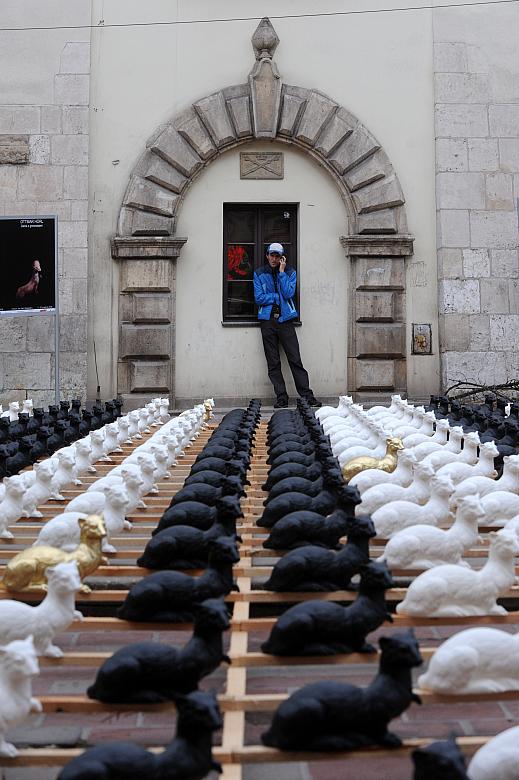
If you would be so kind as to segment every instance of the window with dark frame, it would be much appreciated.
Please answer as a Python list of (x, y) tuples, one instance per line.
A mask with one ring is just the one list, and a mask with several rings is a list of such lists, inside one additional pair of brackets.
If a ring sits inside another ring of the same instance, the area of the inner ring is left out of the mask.
[[(297, 204), (224, 204), (223, 209), (223, 322), (230, 324), (257, 324), (257, 308), (254, 302), (253, 277), (254, 271), (266, 263), (266, 253), (268, 245), (273, 242), (278, 242), (283, 245), (288, 264), (297, 270)], [(298, 292), (296, 292), (296, 307), (298, 307)]]

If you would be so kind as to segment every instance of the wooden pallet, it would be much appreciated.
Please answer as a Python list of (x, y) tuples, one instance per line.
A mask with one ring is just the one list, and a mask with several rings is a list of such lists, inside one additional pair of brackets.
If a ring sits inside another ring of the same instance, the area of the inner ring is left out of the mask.
[[(276, 666), (280, 671), (285, 667), (321, 666), (325, 678), (329, 666), (372, 663), (375, 671), (378, 655), (353, 654), (345, 656), (280, 658), (248, 650), (250, 632), (269, 629), (277, 622), (275, 617), (254, 617), (251, 611), (256, 605), (291, 603), (317, 598), (350, 601), (357, 595), (352, 591), (331, 593), (281, 594), (257, 590), (252, 587), (252, 578), (269, 575), (271, 566), (254, 566), (256, 557), (275, 559), (279, 554), (260, 548), (267, 531), (256, 526), (255, 521), (261, 513), (262, 492), (259, 488), (269, 470), (265, 466), (265, 422), (256, 436), (256, 448), (248, 476), (252, 484), (242, 504), (245, 516), (240, 528), (244, 541), (241, 547), (242, 560), (234, 567), (241, 593), (229, 594), (228, 602), (233, 603), (229, 652), (233, 662), (226, 672), (225, 692), (219, 697), (224, 719), (221, 747), (215, 747), (215, 756), (224, 766), (223, 780), (241, 780), (242, 766), (248, 763), (330, 760), (367, 756), (381, 760), (408, 755), (411, 750), (433, 740), (410, 739), (398, 750), (372, 749), (350, 753), (283, 752), (258, 745), (245, 745), (246, 712), (272, 711), (286, 697), (286, 693), (251, 694), (247, 692), (249, 670)], [(160, 483), (158, 496), (146, 497), (147, 508), (131, 517), (135, 524), (134, 530), (114, 542), (122, 549), (110, 556), (111, 564), (97, 570), (100, 576), (144, 576), (149, 572), (130, 563), (140, 554), (149, 535), (176, 490), (180, 488), (195, 458), (211, 434), (208, 429), (172, 471), (171, 478)], [(42, 701), (44, 712), (82, 713), (142, 711), (171, 711), (173, 705), (106, 705), (83, 696), (43, 696)], [(89, 617), (80, 623), (74, 623), (69, 630), (80, 631), (191, 630), (191, 624), (171, 625), (129, 622), (108, 617)], [(510, 612), (504, 616), (472, 618), (412, 618), (395, 614), (394, 627), (421, 626), (519, 624), (519, 612)], [(1, 766), (56, 766), (64, 764), (80, 753), (80, 749), (49, 749), (23, 749), (17, 759), (0, 759)], [(49, 502), (42, 508), (44, 519), (21, 521), (16, 527), (16, 540), (7, 542), (0, 553), (0, 560), (7, 560), (16, 553), (14, 546), (29, 544), (45, 520), (63, 509), (63, 502)], [(62, 659), (41, 659), (42, 666), (60, 666), (89, 667), (98, 666), (110, 653), (66, 653)], [(425, 703), (515, 699), (519, 697), (518, 690), (505, 694), (447, 697), (420, 691)], [(78, 603), (118, 603), (127, 595), (124, 590), (96, 590), (91, 594), (78, 597)], [(466, 753), (472, 753), (487, 741), (488, 737), (464, 737), (458, 742)], [(114, 456), (112, 464), (101, 464), (96, 478), (104, 475), (133, 449), (125, 446), (124, 455)], [(86, 477), (83, 485), (65, 493), (69, 499), (77, 495), (94, 481), (94, 477)], [(403, 597), (405, 589), (395, 587), (387, 596), (394, 601)], [(486, 557), (486, 548), (474, 548), (467, 557)], [(423, 657), (430, 658), (434, 648), (422, 648)], [(33, 601), (33, 594), (18, 594), (23, 600)], [(517, 598), (518, 589), (511, 588), (509, 598)], [(372, 553), (376, 555), (377, 545), (372, 545)], [(13, 596), (0, 592), (0, 598)], [(200, 572), (190, 571), (195, 576)]]

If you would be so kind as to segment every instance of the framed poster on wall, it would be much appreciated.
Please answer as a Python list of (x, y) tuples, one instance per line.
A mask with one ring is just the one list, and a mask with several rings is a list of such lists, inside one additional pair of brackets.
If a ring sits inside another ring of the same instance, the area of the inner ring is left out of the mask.
[(57, 216), (35, 216), (33, 217), (0, 217), (0, 246), (2, 282), (0, 286), (0, 316), (26, 315), (56, 313), (57, 297)]

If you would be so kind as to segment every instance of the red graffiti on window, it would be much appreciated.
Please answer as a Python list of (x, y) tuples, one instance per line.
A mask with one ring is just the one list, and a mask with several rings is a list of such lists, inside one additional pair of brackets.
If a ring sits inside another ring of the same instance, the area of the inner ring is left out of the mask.
[(242, 277), (247, 275), (249, 266), (248, 259), (245, 259), (247, 253), (245, 247), (241, 246), (230, 246), (228, 249), (228, 280), (233, 280), (236, 275)]

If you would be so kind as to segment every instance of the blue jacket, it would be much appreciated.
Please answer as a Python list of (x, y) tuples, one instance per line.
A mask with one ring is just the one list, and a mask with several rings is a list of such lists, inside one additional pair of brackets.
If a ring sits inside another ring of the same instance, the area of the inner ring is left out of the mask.
[(268, 263), (254, 272), (254, 291), (255, 301), (258, 306), (258, 320), (269, 320), (273, 304), (277, 303), (280, 307), (280, 313), (279, 322), (285, 322), (297, 317), (298, 313), (295, 307), (293, 299), (296, 289), (297, 275), (295, 269), (287, 265), (284, 272), (276, 272), (279, 293), (276, 289), (273, 270)]

